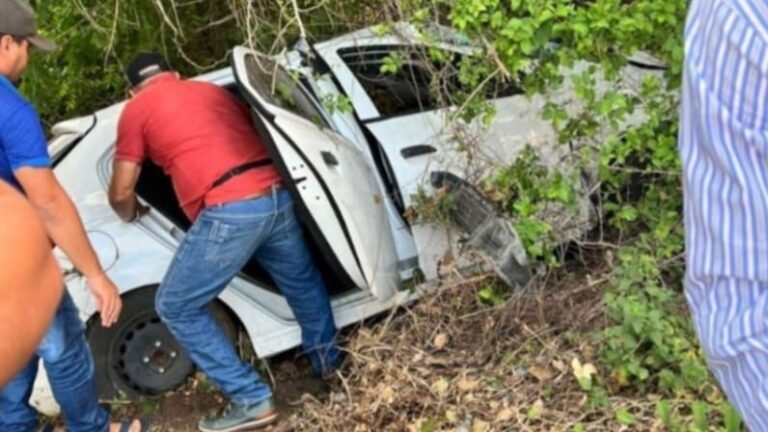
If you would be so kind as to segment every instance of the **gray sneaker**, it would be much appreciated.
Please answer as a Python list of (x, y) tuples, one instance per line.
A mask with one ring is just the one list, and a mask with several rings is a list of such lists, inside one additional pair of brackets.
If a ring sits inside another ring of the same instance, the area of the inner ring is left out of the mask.
[(276, 421), (278, 416), (271, 398), (264, 401), (251, 405), (239, 405), (231, 403), (220, 416), (201, 420), (198, 425), (199, 430), (203, 432), (234, 432), (247, 431), (266, 426)]

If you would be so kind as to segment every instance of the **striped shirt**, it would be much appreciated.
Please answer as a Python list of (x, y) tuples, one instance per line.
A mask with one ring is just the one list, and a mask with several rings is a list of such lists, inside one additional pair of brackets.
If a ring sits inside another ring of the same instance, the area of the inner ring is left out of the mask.
[(692, 0), (685, 31), (685, 55), (679, 147), (684, 173), (686, 248), (686, 295), (693, 314), (696, 329), (712, 370), (728, 397), (752, 430), (768, 431), (768, 275), (768, 0)]
[(687, 25), (685, 48), (686, 56), (680, 143), (685, 175), (688, 269), (690, 276), (696, 278), (727, 277), (768, 282), (768, 109), (768, 2), (756, 0), (693, 0)]

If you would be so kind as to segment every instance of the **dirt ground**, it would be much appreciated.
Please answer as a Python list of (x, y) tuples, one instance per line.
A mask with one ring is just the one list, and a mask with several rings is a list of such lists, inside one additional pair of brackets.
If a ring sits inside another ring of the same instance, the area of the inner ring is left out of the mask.
[[(189, 380), (188, 384), (179, 390), (154, 398), (148, 398), (123, 404), (116, 404), (112, 406), (113, 419), (125, 418), (142, 417), (151, 419), (153, 432), (178, 432), (197, 431), (197, 423), (202, 417), (214, 414), (226, 407), (226, 401), (218, 391), (200, 374)], [(268, 370), (264, 369), (263, 376), (271, 382), (278, 411), (283, 421), (265, 431), (277, 431), (294, 430), (284, 421), (292, 416), (300, 405), (302, 398), (310, 397), (319, 400), (326, 398), (330, 389), (329, 384), (313, 375), (308, 361), (304, 358), (297, 358), (297, 353), (291, 352), (270, 360)]]

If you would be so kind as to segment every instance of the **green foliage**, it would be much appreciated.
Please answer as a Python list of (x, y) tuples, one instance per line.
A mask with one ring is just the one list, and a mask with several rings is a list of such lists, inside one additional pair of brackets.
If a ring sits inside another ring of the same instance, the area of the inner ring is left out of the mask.
[(194, 74), (221, 64), (225, 59), (221, 46), (234, 45), (243, 39), (237, 27), (224, 24), (205, 28), (209, 23), (229, 14), (230, 10), (225, 3), (216, 1), (190, 2), (186, 5), (173, 8), (170, 1), (162, 1), (174, 18), (166, 21), (152, 2), (127, 2), (116, 0), (72, 0), (62, 1), (38, 0), (34, 3), (39, 13), (38, 22), (41, 29), (58, 43), (59, 49), (52, 55), (34, 55), (22, 90), (37, 106), (45, 122), (50, 124), (61, 119), (92, 112), (126, 97), (127, 84), (122, 71), (134, 55), (142, 51), (157, 51), (166, 56), (171, 64), (183, 73)]
[(351, 102), (347, 96), (341, 95), (331, 95), (329, 94), (324, 97), (322, 101), (323, 106), (330, 114), (337, 113), (351, 113), (353, 109)]
[(634, 416), (625, 408), (621, 408), (616, 411), (616, 420), (621, 424), (626, 426), (630, 426), (634, 424), (636, 420)]
[(380, 72), (384, 74), (394, 74), (400, 71), (405, 60), (403, 53), (399, 52), (392, 52), (385, 57), (380, 68)]
[(558, 263), (552, 251), (558, 242), (550, 224), (541, 218), (541, 214), (553, 203), (573, 207), (576, 203), (576, 195), (572, 185), (574, 180), (561, 172), (550, 172), (540, 161), (534, 149), (528, 147), (521, 152), (513, 165), (499, 170), (486, 184), (486, 193), (510, 216), (527, 252), (531, 257), (543, 259), (547, 264), (554, 266)]
[(444, 189), (439, 190), (434, 194), (430, 194), (426, 191), (421, 189), (412, 197), (412, 203), (406, 215), (407, 219), (412, 223), (416, 223), (426, 220), (444, 225), (452, 225), (451, 212), (455, 207), (454, 197), (446, 192), (448, 191)]
[[(246, 1), (201, 0), (197, 1), (159, 0), (151, 1), (90, 0), (31, 0), (38, 13), (38, 24), (42, 32), (56, 41), (60, 48), (51, 55), (34, 54), (21, 90), (37, 107), (44, 122), (49, 126), (60, 120), (94, 112), (126, 98), (128, 85), (122, 71), (138, 52), (154, 51), (163, 54), (172, 66), (186, 76), (193, 76), (225, 66), (229, 50), (236, 45), (252, 46), (263, 52), (275, 52), (292, 43), (298, 36), (298, 28), (293, 21), (293, 11), (286, 0), (259, 6)], [(318, 8), (315, 0), (298, 1), (300, 8), (314, 7), (313, 12), (302, 17), (310, 36), (319, 39), (337, 34), (357, 25), (352, 17), (366, 12), (367, 7), (354, 0), (335, 0), (333, 9)], [(350, 23), (342, 18), (348, 13)]]
[[(482, 86), (484, 77), (496, 72), (509, 79), (523, 73), (527, 93), (551, 94), (567, 83), (575, 97), (577, 109), (568, 110), (554, 102), (545, 105), (542, 114), (559, 134), (560, 142), (574, 147), (583, 171), (593, 173), (598, 189), (601, 241), (614, 243), (615, 264), (605, 292), (606, 313), (611, 323), (598, 334), (601, 369), (609, 372), (604, 381), (607, 391), (631, 388), (642, 393), (652, 391), (690, 401), (688, 418), (679, 422), (682, 427), (709, 430), (713, 416), (734, 427), (733, 415), (712, 416), (714, 412), (726, 412), (711, 404), (712, 384), (681, 294), (683, 237), (680, 167), (676, 150), (678, 93), (682, 62), (682, 33), (687, 3), (683, 0), (660, 2), (653, 0), (594, 0), (589, 2), (524, 0), (445, 0), (450, 23), (472, 39), (483, 41), (484, 69), (476, 58), (463, 61), (459, 75), (463, 86)], [(512, 216), (529, 255), (540, 258), (550, 265), (558, 264), (550, 256), (554, 243), (551, 227), (539, 217), (542, 208), (550, 203), (572, 203), (575, 181), (566, 173), (547, 173), (529, 152), (524, 152), (513, 166), (501, 169), (488, 181), (487, 194)], [(631, 84), (623, 69), (638, 50), (648, 52), (669, 65), (663, 77), (649, 73), (634, 93), (618, 90)], [(662, 404), (658, 414), (671, 424), (676, 421), (672, 411)], [(633, 420), (629, 412), (617, 411), (617, 422), (629, 425)], [(480, 112), (469, 99), (470, 116)], [(575, 74), (563, 74), (565, 67), (574, 68)]]
[(504, 304), (511, 293), (509, 288), (505, 285), (493, 282), (488, 282), (479, 289), (477, 294), (480, 300), (485, 303), (492, 306), (500, 306)]

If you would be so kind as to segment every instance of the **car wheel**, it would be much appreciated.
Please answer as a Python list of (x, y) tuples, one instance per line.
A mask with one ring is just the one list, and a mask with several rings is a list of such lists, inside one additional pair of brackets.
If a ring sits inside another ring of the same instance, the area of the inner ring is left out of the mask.
[[(148, 287), (131, 292), (123, 297), (123, 308), (119, 321), (109, 328), (105, 328), (95, 321), (88, 329), (87, 338), (93, 352), (96, 382), (101, 399), (112, 400), (123, 396), (134, 397), (145, 395), (153, 395), (179, 388), (195, 370), (194, 364), (181, 346), (156, 313), (154, 303), (157, 287)], [(230, 340), (235, 341), (238, 329), (226, 309), (215, 301), (210, 307), (211, 312)]]

